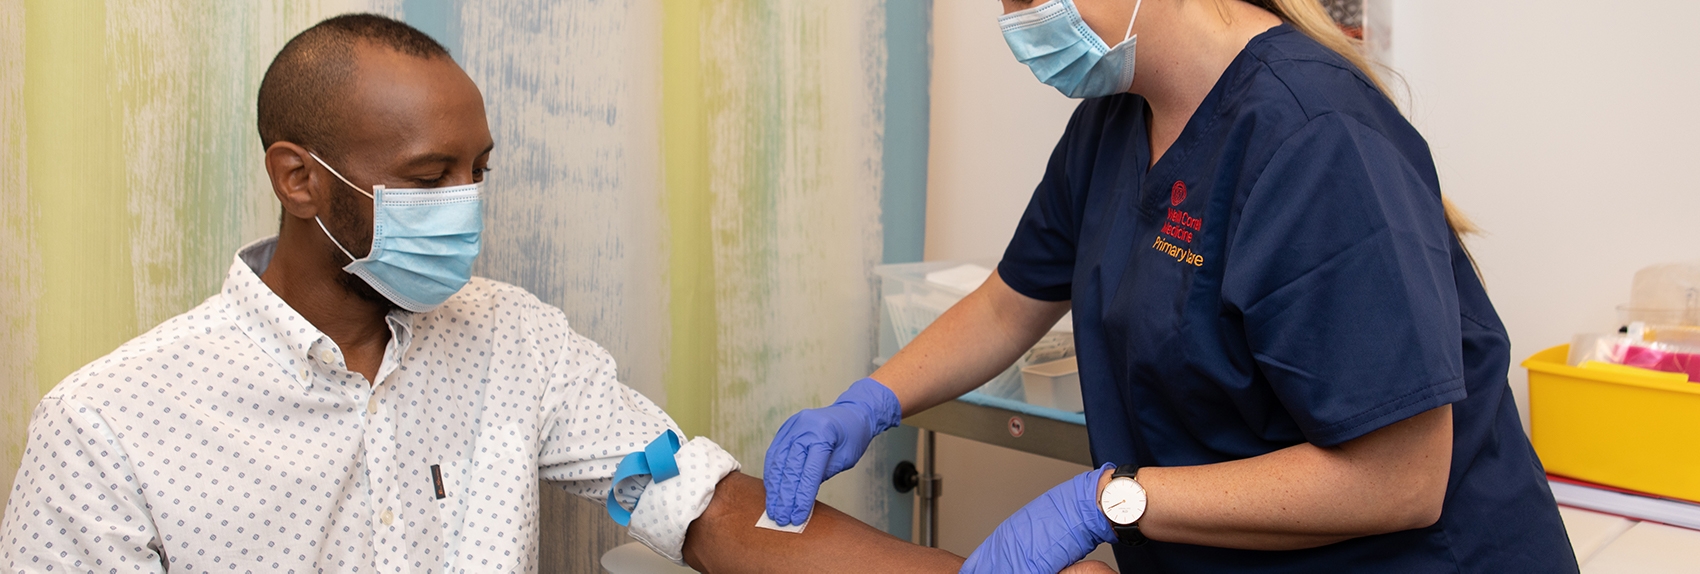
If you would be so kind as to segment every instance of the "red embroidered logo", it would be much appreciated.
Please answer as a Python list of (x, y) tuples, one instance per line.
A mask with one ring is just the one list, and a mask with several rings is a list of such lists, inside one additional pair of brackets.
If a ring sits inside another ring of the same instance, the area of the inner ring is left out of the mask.
[[(1151, 248), (1174, 258), (1181, 263), (1201, 267), (1204, 261), (1203, 255), (1190, 251), (1189, 245), (1194, 239), (1195, 233), (1202, 231), (1202, 220), (1172, 207), (1167, 210), (1167, 216)], [(1171, 206), (1179, 206), (1187, 197), (1186, 185), (1181, 181), (1176, 181), (1171, 188)], [(1177, 241), (1178, 245), (1165, 240), (1165, 236)]]

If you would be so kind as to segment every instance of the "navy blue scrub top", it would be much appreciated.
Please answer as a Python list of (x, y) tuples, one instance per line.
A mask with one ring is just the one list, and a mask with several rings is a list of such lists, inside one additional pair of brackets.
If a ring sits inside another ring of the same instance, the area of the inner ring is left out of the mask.
[(1044, 301), (1071, 301), (1087, 421), (1094, 462), (1162, 466), (1198, 465), (1248, 458), (1304, 442), (1335, 446), (1425, 411), (1451, 403), (1455, 427), (1451, 474), (1441, 520), (1432, 527), (1355, 539), (1315, 549), (1281, 552), (1234, 550), (1158, 542), (1136, 548), (1116, 547), (1125, 572), (1172, 571), (1575, 572), (1577, 566), (1544, 473), (1524, 433), (1507, 381), (1509, 338), (1463, 249), (1445, 222), (1436, 172), (1425, 140), (1355, 66), (1284, 24), (1254, 38), (1230, 65), (1166, 154), (1150, 169), (1145, 101), (1131, 93), (1088, 100), (1078, 106), (998, 268), (1002, 279), (1019, 293)]

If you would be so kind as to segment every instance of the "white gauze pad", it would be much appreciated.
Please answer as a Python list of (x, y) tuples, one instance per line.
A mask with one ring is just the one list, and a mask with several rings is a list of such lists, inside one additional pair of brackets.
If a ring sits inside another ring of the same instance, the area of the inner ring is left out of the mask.
[(813, 514), (801, 524), (795, 524), (787, 526), (780, 526), (764, 511), (758, 520), (756, 526), (761, 528), (783, 532), (794, 533), (802, 533), (806, 527)]

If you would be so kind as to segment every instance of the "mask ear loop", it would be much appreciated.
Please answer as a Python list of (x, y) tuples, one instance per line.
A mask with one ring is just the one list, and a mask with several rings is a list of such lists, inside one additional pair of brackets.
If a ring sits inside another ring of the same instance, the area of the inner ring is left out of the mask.
[(340, 250), (352, 261), (357, 261), (358, 259), (345, 249), (328, 230), (319, 217), (315, 215), (315, 220), (327, 236), (333, 243)]
[[(367, 192), (356, 186), (321, 159), (313, 151), (308, 154), (322, 166), (344, 183), (358, 192), (374, 200), (375, 202), (375, 195)], [(328, 229), (319, 217), (315, 215), (315, 221), (321, 228), (324, 233), (333, 243), (340, 250), (352, 261), (357, 261), (359, 260), (346, 250)]]
[(1126, 31), (1124, 34), (1124, 38), (1121, 42), (1125, 42), (1132, 37), (1131, 30), (1136, 18), (1142, 4), (1142, 0), (1136, 0), (1136, 5)]
[[(347, 185), (363, 195), (375, 200), (375, 195), (364, 190), (352, 183), (320, 158), (313, 151), (308, 154), (322, 166), (329, 171), (340, 180)], [(1131, 20), (1129, 29), (1131, 30)], [(1137, 12), (1137, 4), (1136, 6), (1136, 14)]]

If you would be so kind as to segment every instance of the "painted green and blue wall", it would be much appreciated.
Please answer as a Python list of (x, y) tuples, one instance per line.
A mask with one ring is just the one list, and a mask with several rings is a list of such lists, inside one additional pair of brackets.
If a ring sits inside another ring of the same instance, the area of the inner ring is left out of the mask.
[[(920, 260), (926, 174), (929, 2), (904, 0), (593, 1), (507, 0), (199, 0), (0, 0), (0, 484), (9, 493), (32, 405), (69, 372), (215, 293), (238, 245), (275, 231), (278, 210), (264, 175), (254, 121), (254, 95), (267, 63), (289, 37), (328, 15), (366, 10), (401, 17), (442, 41), (484, 91), (497, 148), (486, 207), (487, 238), (477, 274), (521, 285), (566, 311), (577, 329), (613, 351), (627, 383), (662, 403), (688, 433), (714, 437), (758, 475), (769, 439), (787, 415), (825, 402), (870, 370), (877, 325), (875, 264)], [(900, 431), (880, 439), (863, 465), (828, 484), (822, 499), (903, 538), (910, 532), (910, 497), (890, 490), (890, 463), (913, 456), (914, 434)]]

